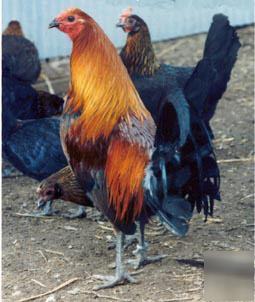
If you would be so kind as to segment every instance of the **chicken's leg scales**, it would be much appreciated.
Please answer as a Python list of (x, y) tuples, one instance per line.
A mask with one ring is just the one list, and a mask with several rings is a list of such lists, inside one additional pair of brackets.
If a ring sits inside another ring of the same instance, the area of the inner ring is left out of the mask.
[(115, 276), (107, 276), (95, 275), (93, 276), (97, 279), (106, 281), (106, 283), (102, 285), (95, 288), (95, 290), (98, 290), (107, 288), (111, 288), (117, 285), (121, 284), (125, 282), (133, 283), (137, 283), (135, 279), (132, 277), (124, 270), (122, 257), (123, 251), (124, 234), (123, 233), (118, 231), (116, 235), (116, 265)]
[[(138, 241), (138, 237), (137, 234), (132, 234), (134, 235), (126, 235), (125, 238), (123, 248), (125, 250), (129, 249), (127, 248), (129, 247), (135, 243), (139, 242)], [(112, 239), (114, 240), (111, 240), (110, 244), (108, 245), (108, 249), (112, 249), (116, 248), (116, 238)], [(115, 268), (116, 267), (115, 265), (115, 261), (112, 266), (111, 264), (111, 268)]]
[(159, 261), (168, 256), (169, 255), (167, 255), (147, 256), (148, 244), (145, 240), (144, 235), (145, 227), (145, 223), (141, 222), (139, 222), (139, 242), (135, 251), (133, 251), (133, 254), (136, 255), (136, 259), (130, 259), (126, 262), (129, 264), (133, 265), (135, 269), (139, 269), (142, 266)]

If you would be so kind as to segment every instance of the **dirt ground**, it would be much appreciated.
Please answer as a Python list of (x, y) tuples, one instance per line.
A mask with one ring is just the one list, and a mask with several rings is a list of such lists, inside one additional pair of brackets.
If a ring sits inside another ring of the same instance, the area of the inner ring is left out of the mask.
[[(203, 301), (203, 268), (198, 260), (197, 265), (179, 263), (176, 259), (203, 260), (204, 251), (216, 251), (252, 251), (254, 222), (253, 217), (253, 201), (254, 197), (253, 178), (253, 128), (254, 124), (253, 109), (253, 83), (254, 79), (253, 68), (253, 40), (254, 30), (251, 26), (238, 30), (242, 46), (227, 91), (220, 103), (212, 125), (216, 135), (215, 147), (218, 159), (244, 159), (237, 162), (233, 161), (220, 163), (222, 182), (221, 187), (222, 201), (217, 203), (214, 218), (204, 224), (202, 215), (194, 215), (188, 235), (180, 239), (167, 232), (160, 234), (160, 228), (155, 223), (148, 227), (147, 238), (150, 245), (149, 253), (153, 255), (159, 252), (170, 255), (159, 263), (149, 265), (138, 271), (135, 277), (139, 283), (135, 285), (126, 285), (93, 293), (93, 287), (99, 283), (91, 278), (92, 274), (106, 273), (113, 274), (113, 270), (108, 265), (114, 261), (115, 251), (108, 248), (108, 241), (112, 234), (110, 226), (106, 221), (100, 224), (89, 219), (68, 220), (63, 218), (33, 218), (18, 216), (17, 213), (27, 213), (35, 210), (36, 192), (37, 182), (24, 176), (19, 176), (3, 179), (2, 220), (2, 257), (3, 282), (2, 289), (3, 301), (16, 302), (28, 297), (47, 292), (72, 279), (73, 283), (34, 301), (63, 301), (67, 302), (98, 301)], [(205, 34), (156, 43), (155, 48), (158, 56), (162, 62), (178, 65), (194, 65), (201, 57), (205, 38)], [(68, 84), (67, 73), (58, 70), (66, 67), (66, 60), (43, 65), (44, 72), (49, 74), (56, 92), (63, 94)], [(70, 209), (70, 205), (56, 202), (56, 207), (65, 211)], [(133, 245), (125, 253), (125, 257), (132, 256)], [(42, 88), (45, 84), (41, 81), (36, 87)]]

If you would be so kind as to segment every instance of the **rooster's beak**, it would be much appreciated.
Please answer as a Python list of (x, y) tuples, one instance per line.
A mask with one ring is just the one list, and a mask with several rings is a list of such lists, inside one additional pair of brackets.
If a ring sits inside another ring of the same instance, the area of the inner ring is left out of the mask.
[(59, 25), (59, 22), (55, 19), (49, 24), (49, 28), (52, 28), (57, 27), (58, 29)]

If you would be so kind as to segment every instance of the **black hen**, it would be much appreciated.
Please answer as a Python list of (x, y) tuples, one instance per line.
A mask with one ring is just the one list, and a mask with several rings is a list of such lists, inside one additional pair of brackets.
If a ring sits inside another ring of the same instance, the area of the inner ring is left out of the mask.
[(26, 175), (40, 181), (63, 168), (67, 164), (66, 159), (62, 150), (59, 134), (59, 127), (60, 123), (58, 118), (46, 118), (45, 119), (41, 119), (26, 121), (17, 121), (16, 123), (12, 122), (11, 127), (9, 127), (9, 135), (8, 140), (3, 141), (3, 151), (7, 159), (20, 171)]
[(35, 83), (39, 76), (41, 69), (41, 67), (38, 52), (34, 44), (23, 36), (9, 35), (2, 35), (2, 73), (4, 77), (8, 76), (24, 83), (29, 84)]
[(7, 110), (11, 111), (13, 115), (16, 119), (23, 119), (21, 120), (43, 118), (61, 114), (62, 112), (64, 102), (63, 98), (59, 97), (59, 96), (42, 91), (36, 91), (32, 86), (28, 85), (9, 77), (2, 77), (2, 91), (3, 95), (2, 100), (2, 109), (3, 107), (2, 115), (4, 116)]
[(2, 108), (2, 117), (6, 124), (3, 135), (4, 139), (6, 139), (7, 128), (11, 121), (8, 117), (12, 115), (13, 119), (35, 119), (60, 114), (62, 111), (63, 103), (63, 99), (57, 96), (44, 92), (37, 92), (30, 84), (35, 83), (39, 76), (41, 69), (38, 52), (34, 44), (24, 37), (20, 23), (17, 21), (11, 21), (6, 29), (3, 33), (2, 40), (2, 85), (3, 89)]
[[(213, 136), (209, 123), (215, 112), (218, 102), (227, 88), (227, 84), (230, 78), (231, 72), (237, 57), (238, 50), (241, 46), (235, 30), (229, 23), (228, 18), (221, 14), (215, 15), (207, 36), (202, 60), (198, 62), (197, 67), (178, 67), (164, 64), (159, 65), (155, 56), (151, 42), (149, 30), (146, 24), (140, 17), (123, 13), (117, 25), (121, 27), (128, 33), (127, 42), (121, 51), (120, 55), (124, 63), (136, 85), (138, 90), (142, 89), (141, 94), (142, 98), (149, 108), (155, 110), (159, 99), (166, 94), (173, 85), (177, 85), (189, 103), (204, 120), (212, 138)], [(153, 87), (149, 87), (153, 81)]]
[[(62, 149), (60, 138), (60, 122), (58, 118), (45, 118), (33, 120), (16, 120), (8, 109), (4, 113), (3, 128), (3, 137), (2, 150), (5, 157), (13, 166), (25, 175), (37, 180), (40, 181), (59, 171), (61, 169), (67, 165), (67, 162)], [(44, 208), (42, 213), (36, 213), (35, 216), (48, 215), (46, 216), (52, 215), (55, 211), (51, 208), (52, 200), (50, 200)], [(83, 206), (80, 206), (76, 214), (66, 214), (65, 217), (70, 218), (77, 218), (87, 216)]]
[[(203, 208), (205, 216), (213, 213), (214, 199), (220, 199), (219, 188), (220, 175), (211, 141), (212, 133), (210, 133), (209, 120), (213, 116), (217, 103), (224, 92), (233, 66), (235, 62), (240, 44), (234, 29), (224, 15), (215, 15), (208, 34), (203, 58), (195, 68), (183, 67), (175, 67), (170, 65), (158, 64), (152, 47), (149, 30), (144, 21), (138, 16), (125, 13), (121, 16), (119, 25), (128, 33), (127, 42), (121, 51), (120, 55), (144, 103), (153, 116), (158, 128), (156, 140), (157, 150), (154, 155), (155, 163), (154, 167), (155, 173), (167, 185), (168, 189), (163, 195), (171, 194), (173, 203), (181, 196), (190, 202), (194, 209), (195, 205), (199, 213)], [(186, 233), (188, 227), (182, 224), (171, 213), (171, 209), (175, 208), (167, 198), (162, 198), (163, 184), (162, 190), (155, 194), (158, 198), (158, 202), (148, 199), (149, 204), (154, 210), (173, 231), (182, 235)], [(164, 178), (161, 170), (166, 162), (166, 170)], [(179, 207), (182, 208), (185, 213), (185, 207)], [(157, 185), (154, 190), (158, 190)]]
[[(36, 91), (31, 84), (36, 82), (40, 73), (41, 69), (38, 52), (34, 44), (24, 37), (19, 21), (11, 21), (3, 34), (2, 57), (2, 72), (3, 76), (2, 81), (3, 92), (2, 101), (2, 113), (3, 127), (2, 131), (3, 145), (2, 149), (4, 157), (9, 160), (12, 165), (27, 176), (40, 181), (63, 168), (67, 163), (61, 147), (59, 132), (59, 120), (46, 118), (52, 116), (61, 114), (64, 102), (62, 98), (44, 91)], [(51, 214), (51, 208), (48, 208), (47, 214)]]

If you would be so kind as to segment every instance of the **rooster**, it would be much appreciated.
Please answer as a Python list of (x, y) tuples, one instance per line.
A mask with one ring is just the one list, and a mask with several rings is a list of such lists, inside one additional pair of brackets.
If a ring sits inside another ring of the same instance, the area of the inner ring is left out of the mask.
[[(238, 51), (240, 47), (240, 43), (235, 30), (229, 23), (227, 17), (221, 14), (215, 15), (207, 36), (203, 57), (198, 63), (195, 68), (187, 67), (179, 67), (163, 64), (159, 64), (155, 55), (151, 41), (149, 29), (147, 25), (142, 18), (132, 13), (132, 9), (128, 8), (122, 12), (117, 26), (122, 28), (128, 34), (126, 43), (120, 53), (121, 58), (134, 82), (137, 89), (141, 92), (141, 97), (149, 109), (166, 91), (170, 89), (173, 82), (175, 79), (179, 88), (183, 93), (188, 102), (204, 120), (212, 138), (214, 136), (209, 123), (215, 112), (218, 102), (227, 88), (227, 84), (230, 78), (231, 72), (236, 60)], [(153, 80), (153, 88), (150, 87)], [(152, 88), (155, 93), (152, 95)]]
[[(146, 245), (144, 239), (144, 229), (149, 217), (156, 214), (162, 219), (168, 228), (178, 235), (184, 235), (188, 228), (188, 221), (191, 217), (191, 212), (189, 204), (181, 195), (172, 195), (168, 190), (165, 163), (169, 155), (165, 158), (164, 148), (154, 147), (156, 129), (154, 121), (142, 102), (115, 48), (99, 26), (89, 15), (79, 9), (68, 9), (57, 16), (50, 24), (50, 28), (55, 27), (69, 36), (73, 43), (73, 48), (70, 62), (71, 72), (71, 80), (68, 100), (65, 105), (61, 127), (61, 135), (64, 151), (77, 179), (93, 203), (112, 223), (116, 232), (117, 241), (116, 248), (116, 276), (98, 276), (108, 282), (99, 288), (111, 287), (124, 281), (136, 282), (125, 270), (122, 261), (122, 253), (124, 234), (133, 234), (137, 228), (135, 222), (139, 222), (140, 239), (137, 254), (136, 267), (144, 263), (161, 260), (163, 256), (150, 257), (146, 256)], [(91, 174), (94, 184), (88, 183), (88, 179)], [(181, 145), (185, 140), (185, 134), (182, 135)]]

